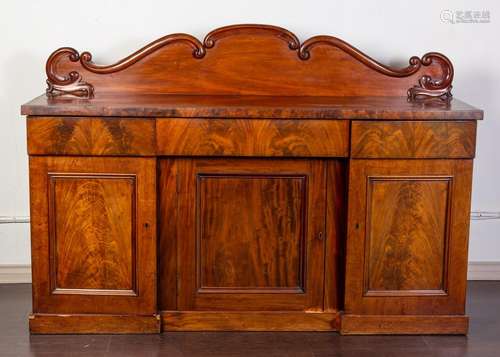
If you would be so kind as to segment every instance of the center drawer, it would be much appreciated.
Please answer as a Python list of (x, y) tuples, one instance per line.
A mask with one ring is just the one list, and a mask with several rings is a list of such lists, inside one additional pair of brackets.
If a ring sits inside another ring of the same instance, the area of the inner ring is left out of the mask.
[(159, 118), (157, 122), (157, 143), (158, 155), (179, 156), (205, 156), (209, 155), (224, 156), (297, 157), (348, 157), (349, 121), (337, 120), (319, 120), (305, 119), (301, 120), (237, 119)]

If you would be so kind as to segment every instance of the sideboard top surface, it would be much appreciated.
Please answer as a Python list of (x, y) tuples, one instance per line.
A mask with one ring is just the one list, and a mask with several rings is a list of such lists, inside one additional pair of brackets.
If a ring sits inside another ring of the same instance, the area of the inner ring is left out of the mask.
[(439, 99), (416, 101), (409, 101), (404, 97), (324, 97), (320, 96), (298, 97), (270, 96), (232, 96), (216, 95), (212, 96), (151, 94), (147, 95), (115, 95), (109, 94), (90, 99), (59, 97), (52, 98), (42, 95), (23, 105), (20, 110), (23, 115), (38, 116), (86, 116), (159, 117), (226, 118), (277, 118), (346, 119), (430, 120), (482, 120), (483, 111), (454, 98), (446, 101)]

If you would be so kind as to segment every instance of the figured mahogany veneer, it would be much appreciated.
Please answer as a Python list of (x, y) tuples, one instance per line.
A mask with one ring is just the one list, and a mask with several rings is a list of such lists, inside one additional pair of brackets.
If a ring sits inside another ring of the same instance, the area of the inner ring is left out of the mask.
[(150, 119), (101, 118), (93, 118), (71, 117), (37, 117), (27, 120), (28, 151), (30, 155), (50, 154), (55, 155), (102, 155), (121, 156), (136, 155), (145, 156), (156, 155), (155, 121)]
[(305, 120), (268, 120), (200, 119), (157, 119), (157, 143), (159, 155), (180, 156), (278, 156), (303, 157), (348, 157), (349, 122), (345, 121)]
[(384, 123), (369, 121), (352, 121), (351, 155), (354, 158), (473, 158), (475, 154), (476, 121), (451, 122), (447, 121), (417, 121), (407, 122), (397, 121)]
[(381, 64), (340, 39), (329, 36), (315, 36), (301, 43), (291, 31), (268, 25), (236, 25), (213, 30), (201, 41), (187, 34), (167, 35), (112, 65), (95, 65), (90, 54), (65, 47), (53, 52), (46, 64), (48, 91), (20, 108), (27, 116), (28, 153), (30, 157), (31, 232), (33, 283), (33, 312), (29, 321), (31, 333), (156, 333), (162, 331), (338, 331), (343, 334), (467, 334), (465, 299), (472, 165), (476, 142), (476, 121), (483, 118), (482, 111), (451, 97), (454, 68), (445, 56), (436, 52), (410, 58), (408, 65), (398, 69)]

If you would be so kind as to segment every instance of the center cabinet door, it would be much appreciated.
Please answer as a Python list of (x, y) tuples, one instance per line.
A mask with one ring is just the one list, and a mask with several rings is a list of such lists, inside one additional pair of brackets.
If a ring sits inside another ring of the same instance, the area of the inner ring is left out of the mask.
[(325, 164), (319, 160), (213, 159), (164, 159), (160, 165), (160, 303), (162, 310), (237, 310), (244, 311), (287, 310), (316, 311), (323, 309), (325, 210)]

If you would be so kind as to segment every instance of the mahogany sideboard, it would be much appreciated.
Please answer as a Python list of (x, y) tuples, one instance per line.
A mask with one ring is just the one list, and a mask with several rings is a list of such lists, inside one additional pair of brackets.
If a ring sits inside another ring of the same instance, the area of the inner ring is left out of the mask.
[(411, 59), (406, 67), (396, 68), (381, 64), (340, 39), (319, 35), (301, 43), (293, 33), (281, 28), (264, 25), (237, 25), (215, 29), (201, 41), (187, 34), (166, 35), (113, 65), (95, 65), (89, 52), (80, 53), (69, 47), (56, 50), (46, 63), (47, 93), (22, 106), (21, 113), (26, 116), (30, 179), (33, 309), (28, 321), (31, 333), (156, 333), (161, 331), (232, 330), (339, 331), (343, 334), (466, 334), (468, 327), (465, 305), (472, 162), (475, 154), (476, 124), (483, 112), (452, 97), (453, 65), (447, 57), (434, 51)]

